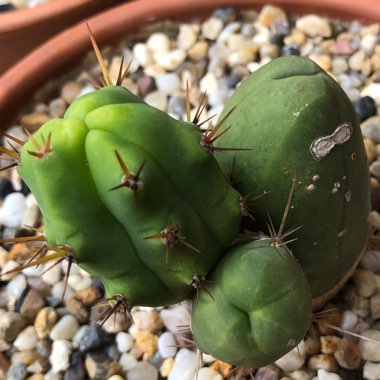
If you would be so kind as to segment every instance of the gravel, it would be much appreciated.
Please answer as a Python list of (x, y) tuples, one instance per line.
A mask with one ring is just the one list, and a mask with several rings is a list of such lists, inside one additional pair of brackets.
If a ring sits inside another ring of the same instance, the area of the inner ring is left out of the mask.
[[(312, 15), (297, 17), (287, 15), (281, 8), (266, 6), (259, 12), (237, 12), (231, 8), (218, 9), (205, 22), (175, 25), (160, 24), (144, 39), (123, 40), (118, 48), (103, 49), (115, 77), (122, 57), (128, 62), (133, 59), (129, 76), (123, 84), (150, 104), (169, 113), (176, 118), (185, 119), (185, 83), (190, 82), (191, 115), (195, 113), (203, 92), (207, 89), (206, 105), (203, 120), (221, 111), (224, 103), (243, 79), (264, 64), (281, 55), (301, 55), (310, 57), (329, 72), (342, 86), (352, 102), (360, 120), (372, 177), (372, 212), (369, 220), (370, 234), (368, 248), (359, 267), (346, 286), (328, 307), (339, 311), (331, 324), (380, 342), (380, 247), (378, 241), (380, 226), (380, 112), (380, 23), (364, 26), (356, 21), (345, 23)], [(93, 305), (102, 297), (103, 288), (74, 263), (64, 299), (61, 299), (68, 264), (62, 263), (40, 276), (50, 264), (3, 277), (0, 292), (0, 379), (61, 379), (156, 380), (160, 377), (172, 380), (194, 380), (198, 368), (198, 380), (221, 380), (234, 370), (232, 377), (251, 378), (248, 374), (203, 354), (203, 365), (195, 349), (189, 346), (190, 333), (179, 328), (190, 324), (189, 304), (185, 303), (163, 308), (136, 308), (131, 310), (136, 324), (130, 326), (122, 317), (107, 321), (102, 327), (92, 324), (101, 311)], [(330, 329), (322, 329), (312, 338), (308, 338), (273, 365), (257, 370), (254, 379), (337, 380), (361, 378), (375, 380), (380, 378), (380, 344)], [(10, 129), (9, 133), (25, 140), (24, 128), (33, 133), (46, 120), (60, 116), (77, 96), (95, 90), (87, 79), (96, 77), (99, 69), (91, 52), (82, 67), (57, 83), (53, 97), (47, 89), (40, 91), (39, 97)], [(28, 192), (13, 170), (7, 170), (0, 180), (0, 220), (3, 238), (25, 233), (23, 222), (33, 228), (41, 228), (41, 216), (33, 198), (28, 200)], [(31, 246), (21, 244), (5, 244), (0, 251), (0, 265), (3, 273), (31, 257)], [(16, 7), (23, 2), (13, 1)]]

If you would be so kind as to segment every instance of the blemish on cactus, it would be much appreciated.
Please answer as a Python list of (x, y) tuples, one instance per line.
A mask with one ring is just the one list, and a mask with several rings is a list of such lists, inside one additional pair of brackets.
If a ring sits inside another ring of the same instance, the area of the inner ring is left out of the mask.
[(316, 185), (312, 184), (309, 184), (306, 188), (306, 192), (311, 193), (315, 192), (317, 188)]
[(332, 134), (324, 137), (319, 137), (313, 141), (310, 147), (310, 151), (314, 159), (318, 161), (322, 159), (327, 156), (336, 145), (340, 145), (344, 143), (349, 140), (353, 133), (353, 129), (351, 123), (346, 122), (339, 125)]
[(345, 196), (346, 202), (350, 202), (351, 201), (351, 197), (352, 193), (351, 191), (347, 191), (345, 194)]
[(320, 178), (320, 175), (316, 174), (314, 176), (313, 174), (312, 180), (313, 182), (317, 182)]

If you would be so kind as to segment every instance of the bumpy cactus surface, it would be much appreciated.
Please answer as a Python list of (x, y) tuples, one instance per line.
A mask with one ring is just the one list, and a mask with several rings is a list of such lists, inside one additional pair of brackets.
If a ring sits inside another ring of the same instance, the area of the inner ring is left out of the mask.
[[(310, 60), (298, 57), (286, 57), (271, 62), (246, 79), (226, 105), (216, 128), (202, 133), (194, 124), (176, 120), (143, 102), (129, 91), (106, 80), (108, 86), (76, 99), (62, 118), (48, 121), (24, 144), (20, 154), (5, 148), (1, 150), (17, 159), (19, 172), (36, 197), (44, 217), (46, 248), (57, 252), (34, 262), (41, 263), (54, 258), (68, 258), (104, 282), (108, 298), (126, 310), (135, 305), (168, 305), (191, 297), (194, 287), (198, 289), (192, 312), (192, 328), (195, 341), (201, 350), (238, 366), (259, 367), (270, 363), (292, 349), (304, 337), (311, 319), (312, 299), (322, 301), (336, 290), (354, 267), (365, 244), (367, 229), (369, 174), (360, 131), (351, 103), (335, 81)], [(254, 231), (269, 231), (270, 237), (231, 246), (238, 237), (242, 213), (255, 218), (242, 225)], [(233, 127), (229, 130), (219, 130), (227, 119)], [(249, 200), (263, 194), (250, 209)], [(298, 230), (290, 235), (286, 228)], [(235, 189), (223, 171), (227, 172)]]
[(268, 192), (257, 201), (251, 209), (257, 223), (249, 227), (267, 231), (268, 215), (275, 225), (279, 225), (288, 198), (290, 178), (296, 176), (297, 182), (286, 224), (289, 229), (300, 227), (289, 239), (296, 238), (289, 246), (299, 261), (309, 281), (314, 298), (323, 297), (334, 292), (357, 262), (366, 242), (367, 232), (366, 220), (369, 210), (369, 173), (360, 129), (351, 103), (336, 81), (309, 59), (298, 57), (284, 57), (275, 60), (255, 72), (243, 82), (226, 105), (221, 117), (235, 107), (229, 118), (233, 128), (218, 140), (217, 145), (221, 147), (238, 146), (252, 149), (239, 152), (227, 152), (216, 157), (228, 173), (241, 194), (250, 194), (251, 197)]
[(204, 292), (193, 302), (192, 315), (192, 329), (195, 341), (201, 350), (229, 363), (248, 368), (257, 368), (273, 362), (297, 345), (307, 331), (311, 317), (311, 292), (305, 275), (297, 261), (288, 250), (271, 239), (267, 238), (239, 245), (229, 251), (215, 269), (211, 276), (207, 285), (212, 298)]
[(120, 87), (106, 87), (76, 100), (67, 111), (64, 118), (50, 121), (40, 128), (22, 148), (19, 172), (37, 198), (44, 217), (47, 243), (51, 247), (62, 247), (71, 253), (79, 265), (103, 281), (109, 296), (122, 295), (133, 305), (163, 305), (177, 302), (191, 296), (193, 275), (208, 273), (236, 235), (240, 221), (240, 196), (230, 185), (220, 169), (214, 157), (200, 145), (200, 129), (191, 124), (177, 121), (160, 111), (143, 103), (127, 90)]

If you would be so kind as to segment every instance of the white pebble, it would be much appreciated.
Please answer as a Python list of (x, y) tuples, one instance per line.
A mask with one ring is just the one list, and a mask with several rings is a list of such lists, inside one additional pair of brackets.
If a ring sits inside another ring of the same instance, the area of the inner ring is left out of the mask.
[(132, 355), (128, 353), (125, 352), (120, 356), (119, 361), (119, 362), (122, 367), (124, 371), (128, 371), (135, 367), (138, 362), (136, 358)]
[(377, 380), (379, 379), (380, 369), (380, 363), (375, 363), (367, 361), (368, 362), (365, 362), (363, 369), (363, 375), (364, 379), (371, 380)]
[(208, 72), (208, 73), (204, 75), (202, 79), (200, 80), (199, 87), (200, 90), (203, 94), (206, 90), (208, 94), (218, 90), (220, 88), (219, 87), (215, 74), (211, 72)]
[(233, 34), (239, 31), (241, 24), (237, 22), (233, 22), (228, 24), (227, 24), (220, 34), (217, 40), (218, 43), (225, 43), (231, 34)]
[(164, 53), (155, 54), (154, 57), (157, 63), (164, 69), (169, 71), (173, 71), (175, 70), (185, 61), (186, 57), (186, 53), (184, 50), (180, 49), (177, 49)]
[(170, 331), (174, 333), (178, 332), (181, 328), (180, 326), (190, 326), (190, 313), (187, 304), (180, 304), (170, 308), (161, 310), (160, 314), (166, 328)]
[(26, 210), (26, 198), (22, 193), (16, 192), (15, 193), (11, 193), (6, 196), (0, 209), (0, 224), (10, 228), (17, 228), (21, 227), (23, 218)]
[(8, 297), (16, 299), (19, 298), (22, 293), (26, 287), (27, 286), (27, 282), (26, 277), (22, 274), (18, 274), (7, 284), (6, 288)]
[(159, 91), (154, 91), (150, 93), (144, 98), (145, 102), (153, 107), (163, 111), (166, 111), (167, 105), (167, 95)]
[(275, 364), (285, 371), (286, 372), (290, 372), (298, 369), (303, 366), (305, 362), (306, 356), (303, 350), (296, 347), (289, 352), (276, 361)]
[(163, 358), (174, 357), (177, 351), (177, 346), (176, 348), (177, 343), (174, 334), (170, 332), (165, 332), (159, 337), (158, 342), (158, 349), (160, 354)]
[(134, 340), (131, 334), (124, 332), (118, 332), (116, 336), (116, 342), (118, 350), (122, 353), (129, 351), (133, 346)]
[(372, 54), (376, 46), (378, 37), (374, 34), (367, 34), (363, 36), (360, 42), (360, 48), (370, 55)]
[(159, 52), (163, 53), (164, 52), (168, 52), (170, 49), (170, 41), (167, 35), (163, 33), (152, 33), (146, 42), (146, 47), (153, 52)]
[(147, 45), (144, 43), (139, 42), (141, 43), (136, 43), (133, 47), (133, 54), (136, 60), (136, 61), (140, 66), (145, 67), (152, 63), (152, 56)]
[(349, 331), (353, 331), (354, 328), (358, 321), (358, 316), (353, 311), (349, 310), (345, 310), (342, 314), (341, 322), (340, 324), (340, 328)]
[(35, 348), (37, 343), (39, 339), (35, 329), (34, 326), (28, 326), (22, 331), (21, 331), (16, 339), (13, 343), (14, 347), (21, 351), (26, 350), (31, 350)]
[(70, 272), (69, 279), (69, 283), (71, 288), (75, 291), (81, 291), (87, 289), (89, 289), (92, 285), (92, 281), (91, 277), (84, 277), (78, 274), (71, 274)]
[(199, 368), (197, 379), (200, 380), (223, 380), (223, 378), (221, 374), (215, 370), (209, 367)]
[(360, 333), (365, 337), (371, 339), (377, 342), (372, 342), (367, 340), (361, 339), (359, 341), (359, 346), (361, 350), (362, 357), (364, 360), (373, 361), (377, 362), (380, 361), (380, 346), (379, 341), (380, 343), (380, 330), (369, 329)]
[(136, 58), (131, 50), (127, 48), (126, 47), (123, 51), (124, 61), (129, 67), (128, 72), (130, 73), (134, 73), (138, 70), (139, 66), (138, 62), (137, 62)]
[(330, 372), (327, 372), (327, 371), (323, 369), (319, 369), (318, 371), (318, 375), (317, 379), (320, 380), (342, 380), (342, 379), (338, 374)]
[(49, 358), (49, 360), (52, 366), (52, 371), (57, 372), (64, 371), (68, 369), (70, 365), (70, 357), (72, 349), (72, 343), (66, 340), (57, 340), (53, 342), (52, 348), (52, 352)]
[(161, 75), (160, 75), (155, 78), (155, 82), (158, 90), (165, 94), (174, 94), (179, 91), (181, 87), (181, 83), (180, 79), (176, 73), (169, 73)]
[(47, 263), (44, 265), (42, 265), (44, 272), (41, 277), (42, 280), (46, 283), (50, 285), (54, 285), (58, 283), (61, 278), (61, 267), (62, 266), (58, 265), (53, 266), (54, 263)]
[(90, 93), (96, 90), (94, 86), (90, 84), (86, 84), (80, 91), (77, 96), (78, 97), (79, 97), (88, 93)]
[(12, 260), (8, 260), (1, 269), (1, 276), (2, 280), (7, 281), (11, 280), (11, 279), (16, 277), (18, 274), (17, 272), (7, 273), (8, 272), (16, 268), (20, 265), (18, 262)]
[(158, 370), (151, 364), (148, 362), (144, 361), (142, 362), (138, 362), (131, 370), (127, 371), (127, 376), (128, 380), (157, 380), (158, 376)]
[(377, 105), (380, 105), (380, 83), (378, 83), (372, 82), (363, 89), (360, 94), (362, 96), (368, 96), (372, 97), (375, 101)]
[(319, 16), (310, 14), (311, 15), (306, 15), (299, 18), (296, 22), (296, 27), (302, 31), (306, 34), (312, 37), (318, 37), (316, 36), (325, 37), (330, 37), (332, 33), (331, 27), (327, 19)]
[(168, 377), (168, 380), (193, 380), (197, 370), (198, 366), (198, 356), (196, 353), (184, 348), (180, 349), (175, 358), (173, 366), (171, 371)]
[(52, 295), (57, 298), (62, 298), (62, 297), (64, 293), (64, 300), (66, 300), (72, 298), (74, 295), (74, 293), (72, 289), (68, 284), (65, 290), (65, 285), (64, 281), (61, 281), (53, 285), (52, 291)]
[(186, 51), (192, 47), (195, 43), (197, 40), (197, 38), (200, 28), (198, 24), (181, 24), (179, 27), (179, 31), (177, 39), (177, 43), (179, 47)]
[(218, 18), (212, 17), (211, 17), (202, 24), (202, 28), (201, 29), (203, 37), (210, 40), (216, 40), (216, 39), (222, 30), (224, 25), (222, 20)]
[(52, 340), (71, 340), (79, 329), (80, 326), (78, 321), (73, 315), (67, 314), (62, 317), (54, 326), (51, 331), (49, 335)]

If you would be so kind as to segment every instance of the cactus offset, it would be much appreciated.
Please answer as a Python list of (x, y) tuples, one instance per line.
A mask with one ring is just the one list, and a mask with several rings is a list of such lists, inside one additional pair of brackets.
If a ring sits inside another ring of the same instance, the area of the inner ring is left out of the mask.
[(274, 240), (269, 238), (239, 245), (230, 250), (216, 267), (210, 278), (208, 289), (214, 299), (203, 293), (193, 302), (192, 315), (192, 330), (196, 344), (204, 352), (212, 355), (223, 361), (247, 368), (257, 368), (271, 363), (296, 346), (306, 333), (311, 319), (311, 295), (309, 286), (301, 267), (285, 246), (277, 246)]

